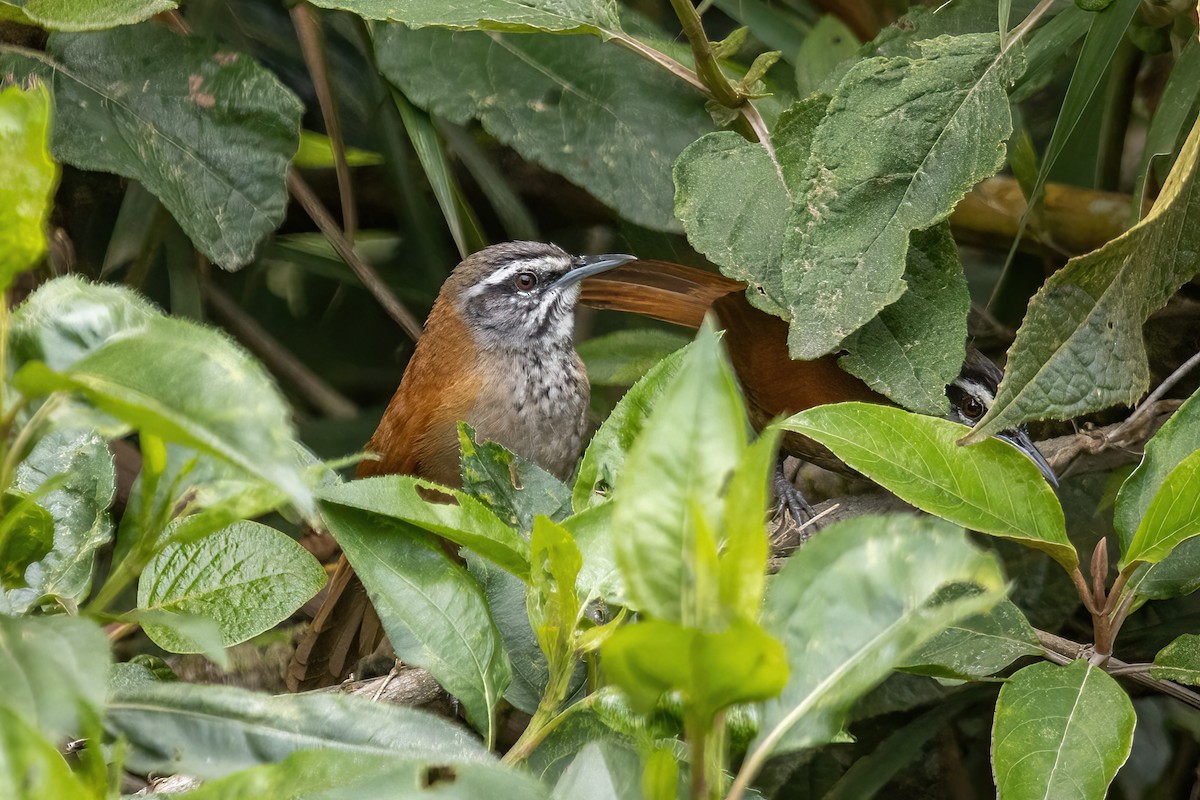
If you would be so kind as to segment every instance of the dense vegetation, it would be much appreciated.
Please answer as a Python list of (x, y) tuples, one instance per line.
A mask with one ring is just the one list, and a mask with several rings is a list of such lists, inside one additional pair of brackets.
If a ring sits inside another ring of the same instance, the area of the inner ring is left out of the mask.
[[(892, 0), (522, 0), (315, 0), (308, 2), (14, 0), (0, 4), (0, 280), (10, 300), (0, 306), (0, 797), (116, 797), (163, 773), (203, 779), (186, 797), (864, 797), (1140, 798), (1195, 795), (1200, 736), (1200, 528), (1200, 357), (1200, 51), (1195, 4), (1178, 0), (955, 0), (929, 7)], [(695, 337), (622, 316), (582, 311), (579, 332), (599, 424), (570, 486), (461, 427), (464, 484), (453, 505), (427, 503), (416, 477), (348, 479), (444, 276), (463, 254), (507, 238), (553, 240), (575, 252), (621, 251), (714, 268), (747, 284), (753, 304), (788, 321), (794, 358), (839, 354), (839, 364), (897, 405), (823, 405), (753, 433), (734, 374), (711, 325)], [(364, 581), (405, 670), (367, 683), (375, 698), (405, 686), (395, 704), (342, 693), (282, 694), (288, 623), (327, 579), (306, 524), (331, 530)], [(866, 483), (835, 486), (844, 516), (796, 548), (794, 530), (769, 518), (769, 478), (782, 432), (802, 432), (921, 513), (853, 514)], [(972, 432), (941, 417), (968, 338), (1008, 364), (989, 413)], [(1064, 480), (1055, 492), (1028, 459), (988, 434), (1030, 423)], [(210, 663), (248, 687), (204, 685)], [(440, 537), (461, 547), (465, 567), (436, 545)]]

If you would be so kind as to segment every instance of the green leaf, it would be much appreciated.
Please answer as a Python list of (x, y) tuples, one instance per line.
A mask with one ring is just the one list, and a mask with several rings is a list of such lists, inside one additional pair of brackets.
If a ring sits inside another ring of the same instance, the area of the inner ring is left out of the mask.
[(792, 321), (788, 347), (795, 358), (814, 358), (836, 349), (840, 342), (901, 296), (909, 234), (945, 219), (956, 204), (975, 183), (994, 174), (1002, 164), (1012, 124), (1005, 89), (1025, 67), (1018, 51), (998, 55), (996, 35), (976, 34), (915, 43), (918, 58), (875, 58), (860, 62), (843, 78), (817, 131), (802, 179), (803, 189), (790, 210), (785, 236), (782, 286)]
[(612, 522), (613, 502), (606, 502), (599, 505), (590, 507), (563, 520), (561, 524), (570, 532), (582, 555), (582, 564), (577, 583), (577, 592), (586, 602), (601, 599), (612, 605), (623, 606), (627, 605), (623, 581), (617, 564), (612, 541)]
[(538, 517), (533, 527), (531, 542), (532, 569), (527, 605), (529, 621), (550, 666), (552, 678), (557, 677), (565, 682), (574, 668), (575, 638), (577, 622), (580, 615), (580, 602), (576, 592), (576, 583), (582, 564), (582, 556), (569, 532), (545, 517)]
[(860, 43), (852, 30), (833, 14), (825, 14), (804, 38), (795, 56), (795, 73), (798, 94), (803, 97), (817, 91), (836, 66), (856, 54)]
[(681, 81), (669, 80), (659, 68), (627, 50), (582, 37), (527, 36), (428, 29), (411, 31), (392, 23), (376, 28), (376, 52), (381, 70), (409, 99), (433, 114), (460, 124), (475, 117), (491, 135), (524, 156), (580, 185), (630, 221), (658, 230), (679, 230), (672, 213), (670, 167), (676, 156), (697, 137), (713, 129), (702, 96)]
[(199, 789), (180, 795), (181, 800), (255, 800), (266, 797), (282, 800), (327, 800), (355, 797), (385, 797), (391, 800), (413, 800), (434, 796), (448, 800), (472, 800), (485, 796), (493, 800), (549, 800), (549, 793), (533, 779), (493, 762), (459, 763), (444, 760), (408, 759), (371, 753), (354, 753), (317, 750), (294, 753), (279, 763), (263, 765), (206, 783)]
[(735, 704), (765, 700), (779, 694), (788, 679), (788, 668), (783, 646), (756, 622), (736, 620), (725, 630), (708, 632), (661, 620), (646, 620), (619, 628), (601, 649), (605, 674), (626, 693), (634, 709), (648, 714), (668, 691), (681, 691), (685, 702), (707, 725), (720, 710)]
[[(746, 758), (751, 776), (770, 754), (833, 742), (839, 734), (851, 704), (866, 693), (940, 631), (995, 604), (1003, 596), (1003, 579), (996, 560), (971, 546), (960, 529), (939, 520), (898, 515), (891, 517), (861, 517), (832, 525), (792, 556), (770, 585), (763, 617), (764, 627), (780, 639), (787, 649), (790, 677), (781, 697), (765, 704), (759, 735)], [(936, 603), (936, 598), (946, 585), (966, 582), (980, 585), (984, 592)]]
[(1151, 676), (1159, 680), (1170, 680), (1191, 685), (1200, 685), (1200, 635), (1192, 634), (1185, 634), (1178, 637), (1156, 654), (1153, 666), (1150, 671)]
[(282, 222), (287, 204), (286, 169), (298, 146), (301, 103), (273, 74), (243, 54), (219, 49), (215, 43), (179, 36), (160, 24), (145, 23), (92, 33), (51, 35), (45, 54), (0, 52), (0, 70), (22, 76), (39, 73), (53, 82), (56, 114), (52, 149), (57, 159), (80, 168), (113, 172), (138, 181), (161, 200), (200, 251), (225, 269), (237, 269), (252, 260), (258, 243)]
[(1121, 567), (1137, 561), (1158, 562), (1164, 559), (1183, 541), (1200, 534), (1200, 450), (1197, 450), (1178, 464), (1167, 476), (1151, 502), (1135, 533), (1127, 551), (1120, 563)]
[[(322, 515), (363, 584), (399, 659), (429, 671), (445, 689), (462, 703), (467, 718), (484, 736), (489, 748), (497, 735), (495, 710), (510, 680), (511, 668), (481, 589), (464, 568), (453, 562), (430, 535), (405, 522), (351, 506), (321, 501)], [(392, 481), (392, 476), (370, 482)], [(345, 486), (369, 482), (359, 480)]]
[(177, 8), (178, 4), (175, 0), (107, 0), (100, 2), (93, 0), (4, 0), (22, 9), (29, 18), (46, 29), (62, 31), (78, 31), (99, 30), (137, 23), (163, 12)]
[[(664, 390), (645, 427), (630, 449), (614, 493), (613, 546), (632, 607), (664, 620), (694, 624), (705, 617), (708, 594), (700, 585), (704, 580), (697, 565), (704, 560), (705, 542), (725, 511), (719, 495), (746, 447), (746, 415), (732, 371), (711, 326), (706, 323), (676, 376)], [(715, 541), (711, 560), (715, 562)]]
[(443, 718), (414, 709), (373, 702), (358, 697), (336, 694), (308, 694), (273, 696), (230, 687), (172, 683), (144, 683), (110, 690), (105, 725), (114, 735), (124, 735), (130, 746), (127, 768), (140, 772), (182, 773), (212, 779), (260, 764), (279, 762), (295, 751), (317, 748), (383, 756), (455, 762), (484, 762), (490, 758), (473, 735)]
[(1155, 174), (1160, 174), (1159, 169), (1166, 170), (1170, 168), (1181, 135), (1200, 95), (1200, 41), (1195, 37), (1189, 37), (1168, 77), (1146, 135), (1146, 139), (1139, 164), (1135, 189), (1133, 193), (1133, 213), (1140, 216), (1146, 186)]
[(1136, 531), (1167, 476), (1188, 456), (1200, 449), (1200, 390), (1184, 402), (1145, 445), (1142, 460), (1121, 486), (1115, 503), (1113, 523), (1120, 540), (1122, 552), (1127, 551)]
[(556, 782), (553, 794), (554, 800), (641, 800), (642, 764), (635, 751), (606, 741), (589, 741), (578, 753)]
[[(0, 511), (3, 515), (0, 521), (0, 589), (7, 587), (24, 587), (28, 585), (24, 577), (25, 570), (33, 563), (45, 557), (53, 545), (54, 521), (49, 512), (38, 503), (33, 494), (9, 489), (0, 499)], [(26, 610), (13, 601), (10, 593), (6, 599), (12, 610), (6, 608), (5, 613), (18, 613)]]
[(369, 19), (386, 20), (403, 23), (411, 28), (435, 26), (461, 30), (477, 30), (522, 32), (587, 33), (605, 34), (620, 30), (618, 10), (615, 0), (466, 0), (449, 4), (439, 0), (316, 0), (315, 6), (347, 10)]
[[(523, 580), (528, 579), (530, 566), (529, 544), (514, 528), (507, 525), (481, 502), (460, 491), (447, 488), (412, 476), (388, 475), (324, 487), (318, 493), (323, 509), (341, 508), (363, 512), (408, 524), (450, 540), (485, 557)], [(439, 495), (455, 498), (455, 504), (429, 502), (426, 497)]]
[(682, 365), (686, 350), (679, 350), (666, 357), (628, 390), (594, 435), (583, 456), (573, 490), (572, 504), (577, 512), (605, 502), (623, 467), (629, 450), (645, 425), (650, 414)]
[[(314, 557), (290, 537), (267, 526), (247, 520), (193, 542), (169, 544), (148, 563), (139, 580), (137, 605), (141, 608), (201, 616), (216, 621), (226, 647), (245, 641), (286, 619), (321, 589), (327, 580), (323, 569)], [(170, 628), (146, 622), (143, 627), (150, 638), (163, 649), (176, 653), (199, 652), (204, 648)]]
[(0, 675), (4, 675), (4, 690), (0, 697), (0, 708), (10, 710), (47, 738), (56, 742), (81, 733), (83, 720), (94, 719), (99, 712), (104, 700), (106, 674), (110, 660), (108, 640), (95, 624), (77, 617), (55, 616), (12, 618), (0, 616)]
[(13, 312), (10, 335), (13, 358), (18, 365), (31, 361), (41, 361), (57, 372), (65, 370), (115, 337), (144, 329), (150, 320), (160, 315), (160, 311), (140, 295), (124, 286), (90, 283), (77, 276), (65, 276), (44, 283)]
[(956, 423), (880, 405), (860, 403), (842, 403), (817, 407), (793, 416), (782, 424), (785, 429), (805, 434), (831, 449), (840, 459), (914, 506), (976, 531), (1014, 539), (1048, 553), (1069, 572), (1078, 564), (1078, 555), (1067, 537), (1063, 512), (1055, 495), (1035, 465), (1011, 444), (992, 438), (966, 448), (955, 444), (967, 429)]
[(998, 698), (992, 735), (992, 759), (999, 800), (1021, 800), (1025, 798), (1051, 798), (1066, 800), (1105, 797), (1108, 785), (1130, 753), (1136, 714), (1127, 695), (1110, 675), (1084, 661), (1075, 661), (1065, 667), (1043, 662), (1018, 671), (1005, 683)]
[(986, 613), (970, 617), (947, 628), (925, 644), (908, 659), (904, 667), (907, 671), (956, 679), (977, 679), (996, 674), (1020, 657), (1041, 655), (1043, 651), (1035, 631), (1021, 611), (1010, 601), (1004, 599)]
[(905, 274), (907, 289), (901, 297), (848, 337), (841, 346), (850, 352), (838, 360), (839, 366), (864, 380), (871, 388), (910, 410), (932, 415), (944, 415), (950, 407), (944, 387), (956, 379), (962, 368), (967, 337), (967, 315), (971, 302), (963, 269), (948, 223), (940, 223), (925, 231), (915, 231), (910, 235)]
[(0, 91), (0, 163), (5, 164), (5, 178), (0, 189), (0, 289), (7, 289), (16, 275), (35, 266), (46, 250), (46, 222), (52, 206), (54, 192), (58, 179), (58, 167), (51, 158), (48, 147), (51, 101), (49, 92), (40, 84), (26, 90), (14, 85)]
[(52, 518), (52, 548), (23, 572), (25, 587), (8, 591), (8, 599), (17, 611), (26, 611), (44, 597), (57, 597), (73, 603), (81, 603), (90, 589), (96, 551), (109, 542), (112, 536), (112, 526), (107, 513), (115, 492), (115, 475), (112, 456), (105, 441), (91, 429), (55, 429), (40, 439), (31, 452), (18, 466), (14, 486), (24, 492), (39, 492), (50, 481), (57, 481), (55, 488), (40, 497), (38, 502)]
[(776, 464), (779, 429), (773, 426), (764, 430), (760, 436), (743, 454), (730, 479), (725, 498), (722, 553), (719, 563), (720, 594), (722, 607), (748, 620), (758, 620), (765, 586), (769, 540), (766, 524), (768, 504), (771, 498), (771, 480)]
[[(295, 166), (307, 169), (314, 168), (334, 168), (336, 163), (332, 141), (327, 135), (308, 130), (301, 130), (298, 149), (292, 162)], [(345, 155), (348, 167), (374, 166), (385, 163), (385, 159), (381, 154), (353, 147), (345, 147)]]
[[(219, 332), (175, 318), (152, 317), (142, 327), (115, 338), (58, 372), (39, 362), (29, 362), (18, 371), (13, 383), (27, 396), (62, 390), (78, 392), (96, 407), (148, 433), (210, 453), (280, 488), (304, 513), (312, 509), (311, 491), (299, 466), (288, 409), (272, 380), (257, 361)], [(231, 415), (227, 401), (238, 397), (237, 413)]]
[(1074, 258), (1046, 281), (1032, 301), (1009, 354), (1005, 377), (988, 412), (967, 438), (972, 441), (1035, 418), (1067, 419), (1116, 404), (1132, 405), (1149, 387), (1149, 367), (1141, 328), (1146, 319), (1200, 270), (1200, 227), (1193, 222), (1200, 216), (1200, 183), (1195, 179), (1200, 157), (1200, 125), (1197, 121), (1151, 212), (1134, 227), (1094, 252)]
[(689, 339), (677, 333), (656, 329), (635, 329), (618, 331), (579, 342), (576, 348), (586, 367), (588, 377), (592, 386), (629, 386), (641, 379), (661, 360), (687, 344)]
[(90, 790), (73, 772), (57, 749), (32, 726), (9, 708), (0, 705), (0, 785), (13, 794), (5, 795), (24, 800), (57, 800), (61, 798), (88, 800), (102, 796)]
[(557, 521), (570, 513), (570, 489), (560, 480), (535, 464), (494, 442), (478, 441), (474, 429), (463, 422), (459, 422), (463, 490), (478, 500), (508, 524), (524, 532), (532, 531), (535, 516), (543, 515)]

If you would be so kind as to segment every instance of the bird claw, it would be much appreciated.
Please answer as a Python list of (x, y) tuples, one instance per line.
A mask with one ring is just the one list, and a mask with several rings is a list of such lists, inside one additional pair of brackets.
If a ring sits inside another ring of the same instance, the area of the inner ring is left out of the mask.
[(815, 511), (792, 481), (785, 474), (783, 458), (777, 461), (773, 482), (773, 486), (778, 504), (778, 511), (786, 511), (798, 527), (816, 516)]

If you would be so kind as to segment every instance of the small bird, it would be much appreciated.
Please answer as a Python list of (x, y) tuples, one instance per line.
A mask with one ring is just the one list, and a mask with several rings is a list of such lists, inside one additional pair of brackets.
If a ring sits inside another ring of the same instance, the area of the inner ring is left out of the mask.
[[(726, 332), (723, 340), (746, 399), (752, 425), (758, 430), (777, 417), (788, 416), (818, 405), (849, 401), (891, 403), (888, 399), (837, 366), (837, 356), (829, 355), (810, 361), (791, 360), (787, 346), (787, 322), (756, 308), (746, 299), (746, 285), (711, 272), (663, 261), (637, 260), (585, 282), (580, 302), (596, 308), (632, 312), (690, 328), (698, 328), (707, 313), (712, 312)], [(946, 389), (951, 406), (946, 418), (973, 427), (991, 406), (1004, 372), (977, 349), (969, 347), (959, 376)], [(853, 472), (824, 446), (800, 434), (786, 431), (780, 443), (781, 452), (841, 473)], [(1058, 485), (1054, 472), (1023, 429), (1015, 428), (1001, 432), (995, 437), (1008, 441), (1030, 458), (1052, 485)], [(780, 480), (781, 470), (776, 475), (776, 489), (799, 523), (799, 511), (809, 512), (801, 497), (789, 493), (790, 482)]]
[[(388, 474), (410, 474), (452, 487), (461, 486), (458, 420), (472, 424), (480, 438), (501, 444), (565, 481), (573, 470), (583, 445), (590, 384), (573, 342), (574, 312), (583, 279), (635, 259), (629, 255), (573, 256), (551, 243), (511, 242), (486, 248), (462, 260), (443, 285), (399, 385), (366, 449), (379, 457), (361, 462), (358, 477)], [(287, 675), (292, 692), (341, 682), (361, 657), (373, 654), (383, 637), (382, 628), (357, 577), (343, 555), (331, 580), (326, 598), (295, 653)]]

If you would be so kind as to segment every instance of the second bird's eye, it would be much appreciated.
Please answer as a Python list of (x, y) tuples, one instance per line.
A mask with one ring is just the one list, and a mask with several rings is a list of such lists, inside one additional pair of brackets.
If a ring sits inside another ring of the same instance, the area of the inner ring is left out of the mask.
[(516, 288), (522, 291), (531, 291), (537, 284), (538, 280), (536, 275), (531, 272), (521, 272), (516, 275), (514, 279), (514, 284)]
[(976, 398), (968, 395), (963, 398), (962, 405), (962, 411), (965, 416), (972, 421), (977, 420), (982, 416), (985, 410), (981, 402)]

